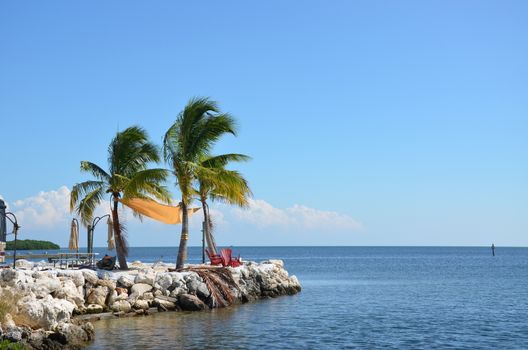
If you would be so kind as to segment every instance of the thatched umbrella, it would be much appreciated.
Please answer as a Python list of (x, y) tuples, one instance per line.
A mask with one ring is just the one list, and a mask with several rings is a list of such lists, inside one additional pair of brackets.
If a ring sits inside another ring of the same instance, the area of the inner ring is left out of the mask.
[(69, 242), (68, 249), (77, 251), (78, 253), (79, 247), (79, 230), (78, 221), (74, 218), (71, 223), (70, 237)]
[(115, 246), (114, 236), (113, 231), (113, 223), (109, 216), (108, 220), (107, 218), (108, 232), (108, 236), (107, 240), (108, 246), (108, 250), (113, 250)]

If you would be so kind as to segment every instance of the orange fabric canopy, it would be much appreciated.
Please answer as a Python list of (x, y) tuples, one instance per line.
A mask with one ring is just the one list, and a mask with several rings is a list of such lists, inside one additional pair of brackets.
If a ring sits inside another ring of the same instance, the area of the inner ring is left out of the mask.
[[(180, 206), (172, 206), (161, 204), (149, 199), (131, 198), (133, 199), (118, 199), (118, 201), (139, 213), (161, 222), (168, 224), (178, 224), (182, 222), (182, 212)], [(188, 211), (188, 215), (190, 216), (201, 208), (190, 208)]]

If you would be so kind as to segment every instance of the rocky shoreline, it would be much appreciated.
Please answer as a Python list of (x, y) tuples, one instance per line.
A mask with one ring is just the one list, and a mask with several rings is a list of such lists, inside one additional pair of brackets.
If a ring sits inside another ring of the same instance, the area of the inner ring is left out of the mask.
[(3, 269), (0, 274), (0, 339), (24, 344), (27, 348), (42, 349), (81, 349), (94, 339), (94, 329), (90, 321), (105, 317), (138, 316), (160, 311), (199, 311), (283, 295), (292, 295), (301, 291), (301, 285), (295, 276), (289, 276), (281, 260), (270, 260), (259, 263), (246, 261), (241, 267), (231, 268), (213, 267), (209, 265), (191, 265), (179, 272), (171, 271), (172, 264), (159, 263), (155, 264), (132, 263), (128, 271), (82, 270), (60, 270), (17, 261), (17, 269)]

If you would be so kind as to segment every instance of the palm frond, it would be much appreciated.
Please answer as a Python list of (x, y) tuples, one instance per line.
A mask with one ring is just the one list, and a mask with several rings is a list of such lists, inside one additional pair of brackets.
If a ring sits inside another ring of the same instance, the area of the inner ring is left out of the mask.
[(110, 175), (100, 167), (94, 163), (87, 161), (81, 161), (81, 163), (80, 168), (82, 172), (86, 172), (91, 174), (97, 179), (101, 181), (108, 181), (110, 177)]
[(167, 178), (169, 174), (169, 170), (157, 168), (155, 169), (149, 169), (137, 172), (123, 189), (123, 198), (140, 198), (146, 195), (150, 195), (157, 199), (167, 203), (171, 203), (171, 196), (169, 191), (162, 184)]
[(114, 173), (111, 178), (110, 181), (110, 187), (113, 192), (121, 192), (127, 187), (130, 182), (131, 181), (129, 177), (122, 175), (118, 173)]
[(216, 156), (205, 156), (201, 161), (201, 166), (209, 168), (222, 168), (226, 166), (230, 162), (243, 162), (250, 161), (252, 157), (242, 154), (238, 154), (234, 153), (232, 154), (224, 154)]
[(80, 216), (82, 224), (86, 227), (90, 224), (93, 218), (93, 214), (96, 208), (101, 202), (104, 198), (105, 192), (103, 187), (96, 187), (95, 189), (88, 193), (86, 195), (78, 204), (75, 209), (76, 213)]
[(136, 126), (132, 126), (117, 134), (112, 141), (109, 147), (109, 162), (112, 174), (119, 174), (129, 176), (138, 171), (146, 169), (148, 162), (159, 162), (159, 151), (157, 147), (148, 140), (148, 134), (143, 128)]
[(188, 146), (193, 153), (200, 154), (208, 153), (213, 145), (226, 133), (230, 133), (236, 136), (236, 124), (234, 118), (230, 115), (226, 113), (218, 115), (211, 115), (206, 118), (196, 127), (197, 131), (195, 136), (191, 143)]
[(94, 190), (97, 188), (103, 188), (105, 182), (101, 181), (86, 181), (81, 183), (74, 185), (70, 193), (70, 212), (72, 212), (78, 204), (80, 197), (81, 197)]
[(249, 204), (249, 198), (252, 197), (252, 192), (247, 181), (239, 172), (230, 170), (221, 169), (217, 171), (217, 178), (212, 187), (209, 193), (209, 195), (213, 201), (218, 201), (243, 207), (247, 207)]

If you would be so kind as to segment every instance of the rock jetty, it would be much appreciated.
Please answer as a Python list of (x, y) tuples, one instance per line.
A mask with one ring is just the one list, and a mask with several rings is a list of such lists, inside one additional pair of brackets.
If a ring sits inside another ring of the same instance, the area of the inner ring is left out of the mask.
[(87, 345), (95, 337), (93, 325), (88, 321), (106, 317), (116, 317), (146, 315), (153, 312), (178, 310), (189, 311), (199, 311), (283, 295), (292, 295), (301, 291), (301, 285), (295, 276), (289, 276), (281, 260), (270, 260), (259, 263), (245, 262), (241, 267), (231, 268), (212, 267), (208, 265), (194, 265), (177, 272), (170, 271), (171, 264), (158, 263), (154, 264), (132, 263), (128, 271), (83, 270), (59, 270), (25, 261), (17, 261), (17, 269), (3, 269), (0, 273), (0, 339), (23, 343), (27, 348), (44, 349), (79, 349)]

